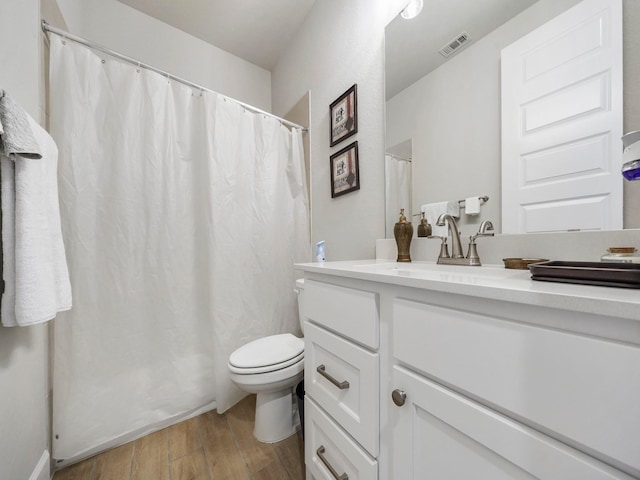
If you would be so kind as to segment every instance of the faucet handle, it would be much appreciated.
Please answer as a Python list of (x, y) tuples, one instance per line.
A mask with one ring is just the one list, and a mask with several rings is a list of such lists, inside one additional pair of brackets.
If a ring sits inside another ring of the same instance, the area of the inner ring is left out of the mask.
[[(494, 235), (493, 230), (494, 232), (494, 228), (492, 222), (488, 220), (484, 220), (480, 225), (478, 233), (479, 236), (492, 236)], [(493, 232), (491, 233), (485, 233), (487, 232)]]
[(490, 236), (494, 236), (494, 228), (491, 222), (485, 219), (480, 225), (478, 233), (469, 237), (469, 244), (468, 248), (467, 257), (466, 257), (469, 261), (469, 265), (481, 265), (480, 259), (477, 251), (477, 247), (475, 242), (478, 237)]
[(470, 236), (470, 243), (473, 244), (478, 237), (489, 236), (494, 236), (494, 228), (491, 221), (486, 220), (481, 223), (477, 234)]
[(447, 241), (448, 237), (445, 236), (445, 237), (434, 235), (426, 237), (429, 239), (433, 239), (437, 238), (441, 240), (441, 244), (440, 251), (438, 258), (450, 258), (450, 255), (448, 251), (448, 246)]

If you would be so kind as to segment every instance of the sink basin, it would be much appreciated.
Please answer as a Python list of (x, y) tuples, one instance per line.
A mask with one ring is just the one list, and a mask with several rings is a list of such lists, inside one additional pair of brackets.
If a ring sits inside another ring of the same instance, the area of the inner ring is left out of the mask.
[(362, 271), (380, 274), (426, 278), (431, 278), (448, 281), (465, 281), (465, 283), (476, 283), (473, 279), (504, 279), (516, 277), (528, 278), (530, 272), (526, 271), (509, 270), (501, 266), (494, 265), (472, 266), (440, 265), (435, 263), (427, 262), (413, 262), (409, 263), (395, 262), (387, 262), (385, 263), (376, 263), (356, 265), (351, 265), (354, 270)]

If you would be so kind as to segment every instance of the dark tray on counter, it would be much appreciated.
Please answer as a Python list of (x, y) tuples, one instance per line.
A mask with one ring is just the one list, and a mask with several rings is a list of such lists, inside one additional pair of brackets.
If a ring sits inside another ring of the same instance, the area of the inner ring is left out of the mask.
[(589, 262), (565, 261), (551, 261), (529, 265), (533, 280), (565, 283), (628, 288), (640, 288), (640, 264), (624, 263)]

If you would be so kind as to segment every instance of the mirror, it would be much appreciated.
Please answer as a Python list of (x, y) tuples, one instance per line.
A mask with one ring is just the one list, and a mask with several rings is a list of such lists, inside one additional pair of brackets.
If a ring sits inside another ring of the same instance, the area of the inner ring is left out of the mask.
[[(459, 200), (476, 195), (489, 197), (478, 216), (461, 215), (459, 223), (465, 235), (474, 233), (481, 220), (492, 220), (497, 233), (501, 232), (501, 78), (500, 55), (502, 49), (577, 4), (580, 0), (426, 0), (422, 13), (410, 21), (397, 16), (385, 29), (386, 119), (386, 149), (385, 168), (394, 156), (411, 160), (409, 173), (405, 173), (402, 178), (412, 177), (410, 190), (388, 174), (385, 195), (387, 202), (386, 237), (393, 238), (393, 225), (397, 220), (399, 209), (395, 202), (404, 201), (415, 215), (423, 204), (447, 200)], [(640, 74), (640, 53), (632, 49), (640, 43), (640, 32), (631, 27), (640, 21), (640, 3), (635, 0), (623, 0), (624, 27), (624, 131), (640, 130), (640, 87), (637, 79)], [(624, 228), (640, 228), (640, 211), (632, 206), (640, 204), (640, 182), (624, 182)], [(429, 94), (420, 93), (418, 101), (415, 93), (418, 88), (430, 88)], [(454, 52), (446, 58), (438, 51), (443, 48)], [(402, 188), (410, 200), (398, 200)]]

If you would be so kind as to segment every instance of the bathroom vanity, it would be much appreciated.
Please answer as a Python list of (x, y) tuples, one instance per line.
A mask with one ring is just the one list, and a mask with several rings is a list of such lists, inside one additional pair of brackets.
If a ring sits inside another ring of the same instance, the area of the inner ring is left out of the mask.
[(472, 267), (380, 261), (360, 261), (296, 265), (305, 275), (305, 454), (308, 479), (381, 479), (467, 478), (484, 479), (628, 479), (640, 477), (640, 290), (549, 283), (531, 281), (529, 271), (508, 270), (495, 266)]

